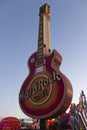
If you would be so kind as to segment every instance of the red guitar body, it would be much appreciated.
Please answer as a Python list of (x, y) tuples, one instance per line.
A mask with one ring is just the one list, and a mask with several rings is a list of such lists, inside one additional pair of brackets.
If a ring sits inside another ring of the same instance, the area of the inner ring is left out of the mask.
[(39, 28), (38, 45), (37, 52), (36, 52), (29, 58), (28, 65), (30, 71), (28, 76), (24, 82), (21, 88), (19, 95), (19, 103), (22, 110), (25, 114), (32, 118), (42, 119), (43, 118), (47, 119), (48, 118), (54, 118), (59, 116), (65, 112), (69, 106), (71, 102), (72, 98), (73, 91), (72, 90), (72, 86), (70, 82), (64, 74), (60, 72), (60, 67), (62, 60), (62, 56), (55, 50), (54, 49), (52, 53), (48, 50), (50, 50), (50, 21), (49, 23), (50, 17), (50, 6), (47, 4), (46, 4), (41, 7), (40, 8), (39, 17), (40, 15), (39, 24)]
[(62, 59), (61, 55), (55, 50), (52, 50), (54, 51), (47, 56), (44, 56), (44, 61), (42, 65), (38, 66), (37, 65), (37, 52), (30, 56), (28, 63), (28, 66), (30, 70), (30, 72), (28, 76), (24, 82), (21, 88), (19, 95), (19, 103), (21, 108), (24, 113), (30, 117), (35, 118), (41, 119), (42, 118), (54, 118), (59, 116), (66, 111), (70, 104), (72, 99), (73, 89), (72, 91), (72, 86), (70, 82), (64, 74), (60, 72), (59, 68), (61, 63)]

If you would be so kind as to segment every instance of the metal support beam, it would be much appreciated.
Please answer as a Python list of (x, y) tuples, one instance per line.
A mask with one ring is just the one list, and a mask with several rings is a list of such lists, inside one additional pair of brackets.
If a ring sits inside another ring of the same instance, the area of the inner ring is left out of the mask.
[(40, 130), (46, 130), (46, 123), (45, 119), (40, 119)]

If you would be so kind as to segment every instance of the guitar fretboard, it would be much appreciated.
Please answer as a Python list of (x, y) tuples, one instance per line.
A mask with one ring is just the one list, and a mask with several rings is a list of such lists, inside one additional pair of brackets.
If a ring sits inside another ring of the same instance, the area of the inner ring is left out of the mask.
[(37, 58), (37, 66), (39, 66), (39, 65), (44, 63), (43, 49), (43, 15), (40, 16), (39, 27), (39, 32), (38, 41), (38, 45)]
[(39, 28), (38, 39), (38, 43), (37, 58), (37, 66), (43, 65), (44, 63), (44, 55), (48, 53), (49, 53), (50, 47), (50, 21), (49, 23), (50, 17), (50, 8), (48, 4), (46, 4), (40, 8), (39, 17), (40, 15), (39, 20)]

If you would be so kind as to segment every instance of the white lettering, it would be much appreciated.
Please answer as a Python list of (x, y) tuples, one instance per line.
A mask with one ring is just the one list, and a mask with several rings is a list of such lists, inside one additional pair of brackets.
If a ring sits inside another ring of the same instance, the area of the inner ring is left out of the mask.
[[(38, 80), (38, 81), (36, 80), (37, 81), (34, 86), (31, 87), (30, 85), (30, 89), (24, 92), (20, 92), (20, 94), (19, 94), (19, 100), (20, 102), (24, 100), (27, 99), (32, 96), (33, 94), (37, 94), (41, 90), (43, 91), (43, 94), (45, 96), (47, 92), (42, 90), (46, 90), (46, 88), (45, 87), (47, 87), (49, 84), (52, 84), (54, 81), (59, 81), (61, 78), (56, 71), (53, 71), (53, 75), (47, 78), (45, 77), (45, 79), (40, 79), (40, 80)], [(39, 96), (35, 96), (37, 98), (37, 100), (40, 99), (40, 96), (43, 97), (43, 96), (40, 95)], [(34, 80), (35, 81), (35, 80)], [(45, 92), (45, 93), (44, 93)]]

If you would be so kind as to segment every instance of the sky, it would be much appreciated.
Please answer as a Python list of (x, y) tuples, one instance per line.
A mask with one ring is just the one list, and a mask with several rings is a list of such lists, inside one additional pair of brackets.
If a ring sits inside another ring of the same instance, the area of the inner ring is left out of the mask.
[(23, 118), (27, 117), (21, 110), (19, 104), (18, 98), (20, 89), (22, 85), (22, 84), (29, 73), (29, 69), (27, 65), (28, 60), (31, 55), (37, 50), (38, 38), (39, 15), (39, 9), (43, 4), (47, 3), (50, 5), (51, 11), (50, 28), (51, 26), (51, 50), (55, 49), (62, 55), (63, 59), (62, 63), (60, 67), (60, 71), (66, 75), (72, 84), (73, 88), (73, 98), (72, 102), (77, 103), (78, 103), (81, 90), (83, 90), (86, 95), (87, 95), (87, 44), (87, 0), (0, 0), (0, 117), (15, 116), (19, 118)]

